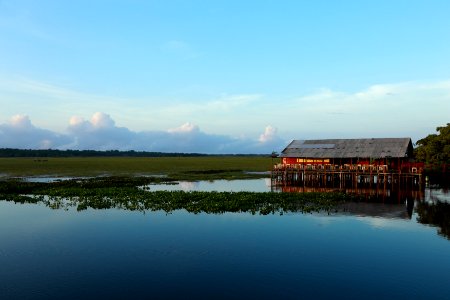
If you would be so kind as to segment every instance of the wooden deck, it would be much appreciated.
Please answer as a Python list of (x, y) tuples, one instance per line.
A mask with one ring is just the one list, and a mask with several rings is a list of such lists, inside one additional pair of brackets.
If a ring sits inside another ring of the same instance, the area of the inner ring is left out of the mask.
[(424, 177), (421, 171), (416, 168), (412, 168), (405, 170), (389, 170), (387, 165), (290, 165), (278, 164), (274, 165), (271, 173), (272, 185), (277, 186), (292, 186), (315, 187), (325, 187), (345, 189), (348, 188), (369, 188), (396, 189), (401, 188), (416, 189), (421, 190), (424, 186)]

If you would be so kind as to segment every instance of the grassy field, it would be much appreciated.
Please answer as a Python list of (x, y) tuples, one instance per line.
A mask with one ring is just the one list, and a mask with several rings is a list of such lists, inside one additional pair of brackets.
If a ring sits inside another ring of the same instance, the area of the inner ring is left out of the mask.
[(246, 178), (254, 176), (246, 174), (245, 172), (261, 172), (270, 170), (272, 163), (272, 158), (266, 157), (224, 156), (217, 157), (211, 156), (206, 157), (170, 157), (148, 158), (126, 157), (97, 157), (75, 158), (0, 158), (0, 176), (5, 177), (46, 176), (97, 176), (101, 175), (118, 176), (166, 175), (180, 179), (216, 179), (220, 178), (231, 179)]

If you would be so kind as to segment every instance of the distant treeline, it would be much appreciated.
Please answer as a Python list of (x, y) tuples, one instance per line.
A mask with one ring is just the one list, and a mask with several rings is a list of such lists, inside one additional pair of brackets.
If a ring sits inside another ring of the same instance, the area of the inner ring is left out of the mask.
[(222, 154), (218, 155), (195, 153), (179, 153), (157, 152), (137, 151), (131, 150), (127, 151), (111, 150), (104, 151), (88, 150), (65, 150), (47, 149), (43, 150), (27, 149), (0, 148), (0, 157), (190, 157), (213, 156), (264, 156), (266, 155), (250, 154)]

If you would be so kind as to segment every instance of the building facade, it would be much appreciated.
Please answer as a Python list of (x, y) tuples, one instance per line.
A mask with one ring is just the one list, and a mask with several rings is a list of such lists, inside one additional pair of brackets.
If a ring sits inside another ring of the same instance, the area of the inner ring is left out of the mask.
[(300, 167), (340, 169), (353, 168), (367, 169), (372, 168), (377, 170), (382, 168), (386, 171), (405, 172), (419, 172), (421, 164), (414, 163), (413, 150), (412, 142), (410, 138), (370, 138), (366, 139), (332, 139), (310, 140), (294, 140), (282, 151), (280, 156), (283, 167)]

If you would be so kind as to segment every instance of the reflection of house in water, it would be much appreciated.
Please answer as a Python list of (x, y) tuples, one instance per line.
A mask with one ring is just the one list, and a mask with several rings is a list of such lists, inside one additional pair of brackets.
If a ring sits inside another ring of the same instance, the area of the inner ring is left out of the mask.
[(394, 187), (423, 188), (423, 164), (414, 162), (411, 138), (373, 138), (371, 139), (337, 139), (315, 140), (294, 140), (284, 149), (280, 156), (283, 161), (272, 168), (272, 181), (274, 186), (298, 186), (350, 188), (364, 187), (390, 189)]
[(272, 186), (272, 191), (291, 192), (341, 192), (358, 196), (358, 200), (367, 202), (390, 203), (398, 203), (396, 204), (404, 203), (409, 200), (424, 200), (424, 190), (422, 189), (417, 190), (406, 188), (395, 188), (391, 189), (373, 188), (368, 187), (364, 188), (346, 188), (324, 187), (279, 186)]
[[(339, 211), (348, 214), (363, 216), (390, 218), (411, 218), (413, 211), (417, 213), (419, 223), (432, 225), (438, 227), (438, 233), (450, 239), (450, 201), (435, 200), (430, 196), (424, 197), (425, 183), (423, 174), (424, 164), (414, 162), (412, 142), (410, 138), (373, 138), (371, 139), (336, 139), (314, 140), (293, 140), (281, 153), (281, 163), (273, 166), (271, 178), (272, 190), (288, 192), (328, 192), (337, 191), (356, 195), (358, 201), (345, 203)], [(448, 186), (448, 175), (442, 174), (440, 185)]]
[(336, 139), (314, 140), (293, 140), (281, 153), (281, 163), (274, 166), (272, 172), (272, 189), (285, 192), (333, 192), (337, 191), (355, 195), (358, 202), (344, 204), (340, 211), (356, 215), (389, 218), (411, 218), (414, 207), (414, 201), (423, 199), (424, 180), (422, 175), (423, 169), (423, 164), (414, 162), (411, 138), (372, 138), (370, 139)]
[(414, 200), (410, 200), (404, 204), (388, 203), (358, 202), (350, 202), (343, 204), (339, 207), (339, 214), (349, 214), (364, 217), (377, 217), (389, 219), (411, 219), (414, 207)]
[(413, 213), (415, 201), (421, 201), (425, 198), (423, 190), (404, 189), (390, 189), (352, 188), (343, 189), (328, 187), (313, 187), (279, 186), (273, 186), (272, 191), (295, 192), (342, 192), (348, 194), (355, 195), (355, 202), (348, 202), (339, 206), (338, 210), (340, 214), (348, 214), (362, 216), (366, 216), (388, 218), (406, 218), (410, 219)]

